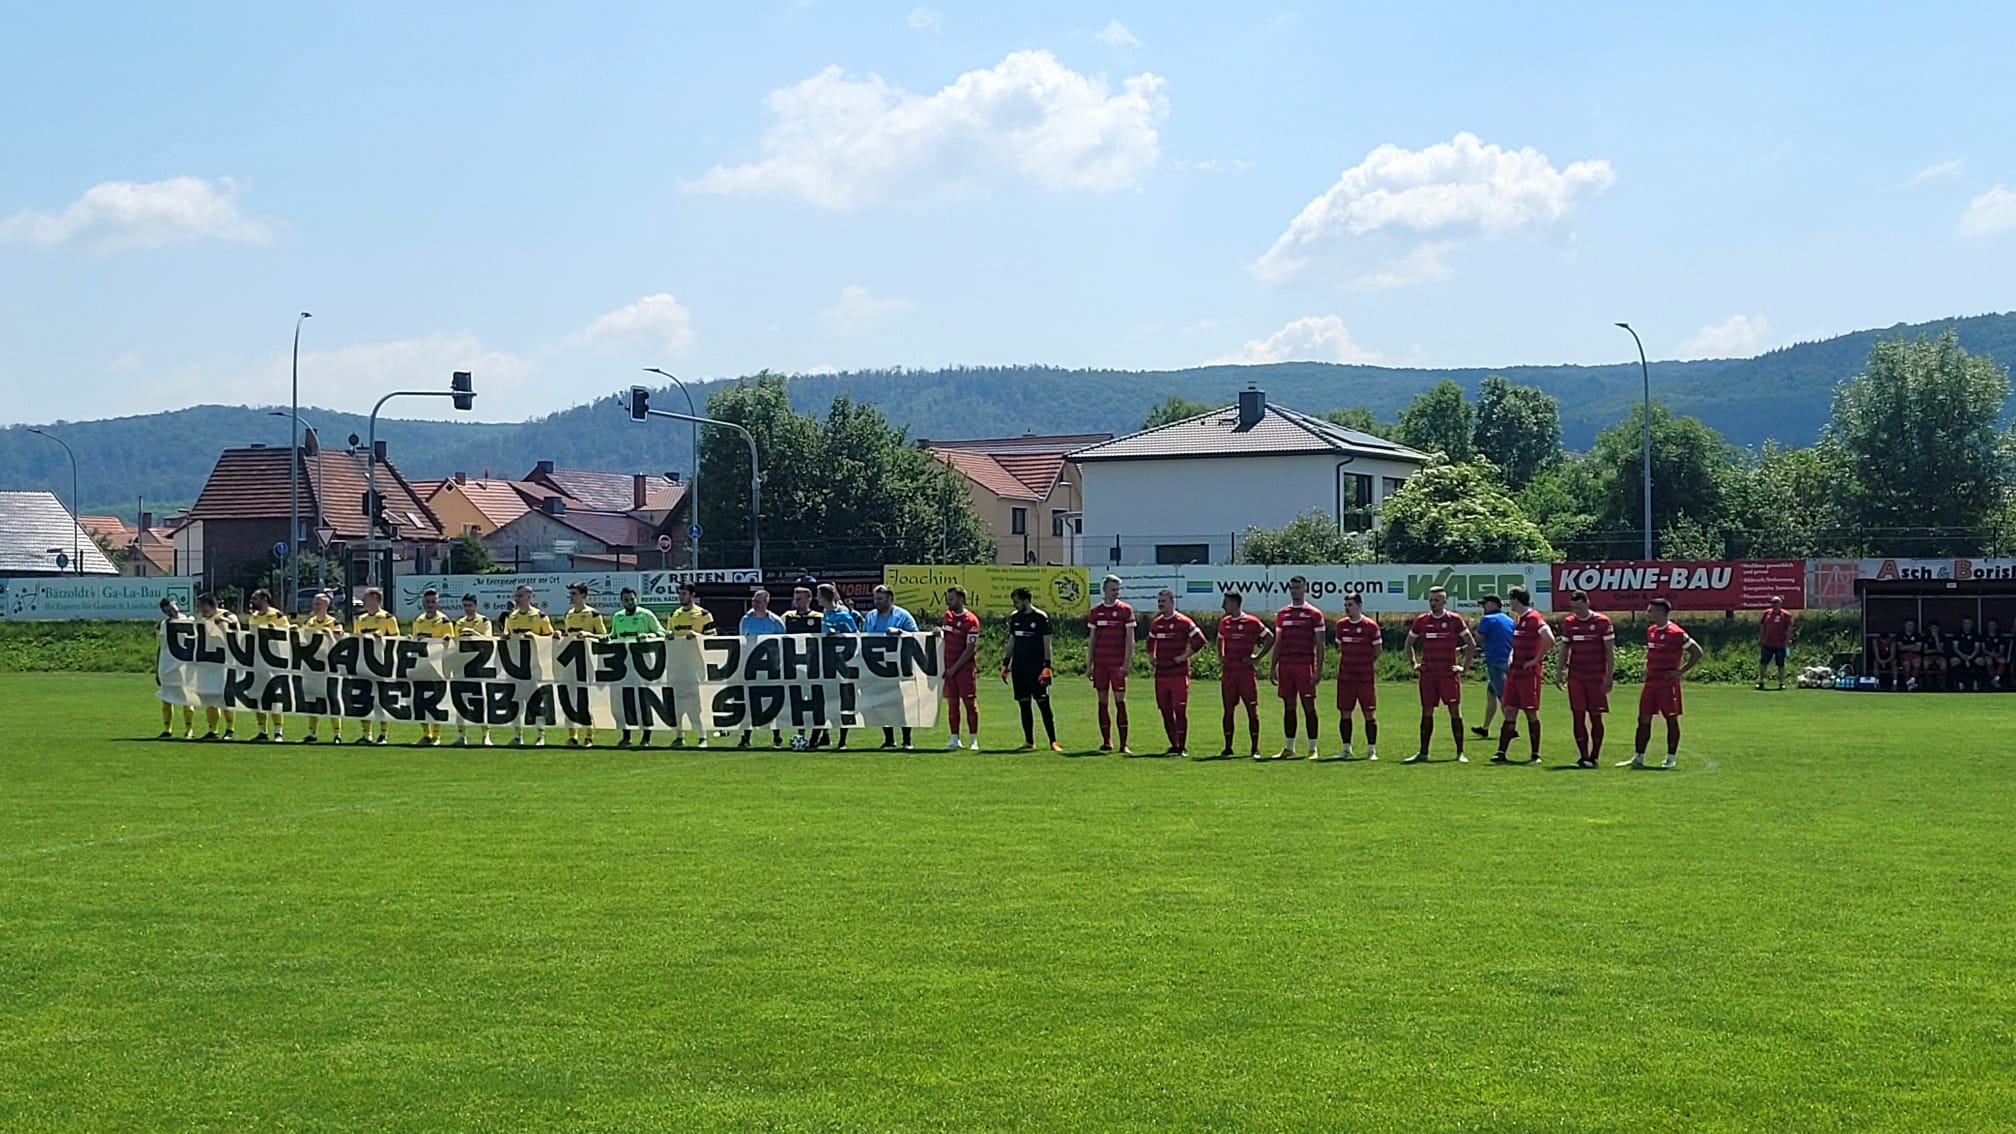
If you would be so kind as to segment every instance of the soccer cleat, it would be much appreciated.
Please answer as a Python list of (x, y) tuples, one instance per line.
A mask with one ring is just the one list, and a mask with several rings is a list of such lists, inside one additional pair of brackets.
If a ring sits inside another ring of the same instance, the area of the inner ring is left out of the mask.
[(1377, 752), (1376, 745), (1368, 746), (1367, 760), (1376, 762), (1379, 758)]
[[(675, 734), (675, 738), (669, 747), (677, 749), (685, 746), (683, 734)], [(700, 736), (700, 746), (704, 748), (706, 740), (704, 733)]]
[(961, 750), (964, 746), (957, 734), (953, 734), (945, 747), (945, 751), (956, 751)]
[(300, 743), (305, 744), (314, 744), (319, 743), (319, 737), (315, 734), (311, 733), (301, 739)]
[(1583, 757), (1576, 761), (1576, 767), (1586, 769), (1596, 769), (1600, 767), (1599, 761), (1592, 757)]
[(468, 747), (468, 740), (466, 735), (459, 735), (455, 744), (456, 747)]
[(1472, 726), (1470, 730), (1473, 736), (1479, 739), (1488, 739), (1489, 735), (1487, 726)]
[(1306, 757), (1306, 760), (1310, 762), (1323, 762), (1325, 758), (1321, 755), (1320, 750), (1311, 750)]
[(490, 735), (486, 732), (482, 737), (480, 742), (482, 747), (493, 747), (493, 741)]
[(233, 730), (227, 728), (223, 734), (222, 739), (225, 741), (235, 741), (235, 734)]
[(976, 733), (970, 737), (967, 746), (969, 750), (978, 751), (982, 745)]
[(1469, 762), (1467, 757), (1464, 753), (1459, 751), (1456, 756), (1456, 762), (1466, 764)]
[(1102, 742), (1098, 749), (1099, 754), (1109, 754), (1113, 752), (1113, 746), (1107, 742)]
[(593, 737), (583, 739), (582, 746), (584, 748), (595, 748)]
[(273, 743), (284, 743), (285, 739), (284, 734), (280, 731), (276, 729), (272, 735)]
[(741, 749), (749, 749), (751, 745), (750, 737), (744, 736), (737, 743), (736, 748)]
[(1054, 753), (1062, 754), (1064, 749), (1060, 742), (1052, 741), (1049, 746), (1050, 751)]
[(164, 730), (155, 738), (158, 740), (168, 740), (173, 738), (172, 730)]
[(564, 745), (569, 748), (577, 748), (581, 747), (581, 743), (577, 737), (569, 737)]
[(522, 734), (514, 734), (510, 743), (512, 747), (524, 748), (524, 739)]
[(1489, 763), (1496, 765), (1505, 765), (1513, 763), (1504, 752), (1499, 752), (1489, 759)]
[(1419, 752), (1403, 760), (1402, 764), (1416, 764), (1428, 762), (1429, 758), (1428, 754), (1424, 752)]
[(621, 749), (629, 749), (632, 745), (632, 741), (627, 733), (620, 737), (615, 747)]
[(708, 738), (703, 734), (698, 739), (697, 746), (701, 748), (707, 748), (709, 744)]
[(201, 742), (216, 742), (220, 740), (219, 736), (215, 731), (205, 733), (201, 738)]
[(269, 743), (270, 739), (268, 733), (261, 731), (252, 738), (251, 743), (262, 744)]
[(652, 747), (652, 736), (650, 731), (646, 730), (641, 733), (639, 747), (644, 748), (648, 748)]
[(544, 735), (541, 734), (535, 737), (534, 747), (538, 747), (542, 748), (546, 746), (547, 741)]
[(1628, 759), (1617, 761), (1614, 766), (1619, 768), (1636, 766), (1643, 767), (1643, 754), (1638, 754)]
[(1235, 753), (1233, 747), (1227, 746), (1218, 755), (1217, 759), (1231, 759), (1235, 758)]
[(1525, 762), (1530, 765), (1538, 765), (1541, 761), (1541, 757), (1539, 753), (1533, 752)]
[(380, 733), (376, 739), (375, 744), (378, 746), (385, 746), (389, 744), (389, 734), (385, 733)]
[(1346, 744), (1343, 748), (1339, 759), (1348, 760), (1354, 758), (1354, 750), (1352, 745)]
[(1119, 750), (1119, 754), (1124, 757), (1130, 757), (1135, 755), (1131, 748), (1123, 744)]
[(1671, 770), (1677, 768), (1677, 758), (1673, 755), (1668, 753), (1661, 765), (1662, 770)]
[(1282, 748), (1282, 750), (1273, 757), (1277, 760), (1286, 760), (1293, 759), (1295, 754), (1292, 746)]
[(186, 730), (181, 738), (185, 741), (190, 741), (194, 739), (193, 729)]
[(1035, 746), (1033, 742), (1026, 742), (1017, 747), (1017, 752), (1030, 752), (1035, 750)]

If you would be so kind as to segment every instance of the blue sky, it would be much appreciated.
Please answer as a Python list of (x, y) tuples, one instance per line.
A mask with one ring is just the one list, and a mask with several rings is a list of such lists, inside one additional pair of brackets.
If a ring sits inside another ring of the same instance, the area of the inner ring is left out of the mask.
[(1654, 357), (1739, 355), (1862, 327), (2015, 307), (2016, 89), (2006, 65), (2016, 14), (2008, 5), (1666, 7), (1318, 5), (777, 3), (767, 5), (90, 7), (49, 5), (0, 9), (0, 342), (0, 421), (101, 417), (206, 402), (283, 403), (294, 312), (315, 312), (304, 333), (303, 402), (358, 410), (394, 387), (439, 385), (454, 367), (475, 370), (485, 419), (534, 417), (627, 384), (645, 364), (704, 379), (753, 371), (1014, 362), (1147, 368), (1304, 358), (1426, 366), (1621, 361), (1632, 349), (1612, 321), (1633, 320)]

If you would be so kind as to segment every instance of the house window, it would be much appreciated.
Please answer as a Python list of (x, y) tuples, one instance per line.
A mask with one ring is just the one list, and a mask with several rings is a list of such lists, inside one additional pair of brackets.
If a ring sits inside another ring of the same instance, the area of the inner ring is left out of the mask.
[(1397, 492), (1405, 483), (1404, 478), (1392, 477), (1383, 477), (1382, 488), (1382, 500), (1389, 498)]
[(1051, 533), (1053, 537), (1062, 538), (1069, 534), (1082, 534), (1083, 526), (1082, 517), (1075, 520), (1071, 519), (1071, 514), (1063, 510), (1052, 510), (1051, 515)]
[(1353, 505), (1359, 508), (1371, 507), (1374, 502), (1373, 495), (1374, 478), (1370, 475), (1364, 474), (1354, 474)]
[(1155, 549), (1156, 555), (1155, 562), (1159, 565), (1181, 565), (1208, 564), (1210, 560), (1210, 548), (1208, 544), (1158, 544)]
[(1011, 510), (1011, 535), (1027, 535), (1027, 508), (1016, 507)]

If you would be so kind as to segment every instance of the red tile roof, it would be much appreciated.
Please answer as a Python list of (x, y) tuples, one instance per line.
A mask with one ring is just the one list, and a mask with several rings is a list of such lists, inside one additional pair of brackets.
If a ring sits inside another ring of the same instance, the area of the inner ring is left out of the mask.
[(102, 536), (115, 548), (123, 549), (131, 545), (138, 534), (137, 530), (116, 516), (86, 515), (78, 518), (78, 522), (89, 536), (95, 539)]
[[(524, 480), (545, 485), (585, 509), (593, 511), (614, 512), (630, 511), (636, 507), (633, 474), (556, 468), (546, 472), (536, 468)], [(660, 474), (646, 474), (646, 510), (669, 510), (676, 507), (683, 494), (683, 486)]]
[(1037, 500), (1041, 498), (993, 457), (986, 454), (953, 449), (943, 450), (933, 448), (931, 452), (934, 456), (955, 468), (968, 478), (998, 497), (1014, 499)]
[(468, 479), (460, 481), (450, 480), (442, 483), (435, 496), (444, 493), (458, 493), (497, 527), (502, 527), (530, 511), (535, 501), (557, 494), (542, 485), (501, 480)]
[(173, 574), (177, 559), (175, 546), (170, 536), (172, 532), (165, 533), (162, 529), (154, 528), (140, 534), (135, 545), (136, 549), (146, 562), (150, 573), (165, 575)]
[[(290, 449), (257, 447), (224, 450), (189, 515), (192, 520), (288, 519), (289, 515)], [(302, 453), (300, 511), (306, 521), (323, 523), (335, 530), (338, 540), (361, 540), (369, 537), (362, 509), (369, 465), (364, 451), (347, 449)], [(378, 464), (377, 487), (385, 501), (385, 513), (402, 539), (439, 540), (442, 536), (438, 519), (389, 460)]]
[(1047, 499), (1056, 484), (1067, 453), (1113, 439), (1109, 433), (1073, 435), (1024, 435), (1019, 437), (923, 442), (924, 446), (1000, 497), (1038, 500)]

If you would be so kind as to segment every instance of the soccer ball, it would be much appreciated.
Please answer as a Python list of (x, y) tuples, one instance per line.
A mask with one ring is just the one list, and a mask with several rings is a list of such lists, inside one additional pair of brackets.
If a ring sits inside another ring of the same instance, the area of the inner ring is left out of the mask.
[(811, 740), (807, 735), (802, 733), (794, 733), (790, 739), (789, 746), (793, 752), (805, 752), (811, 750)]

